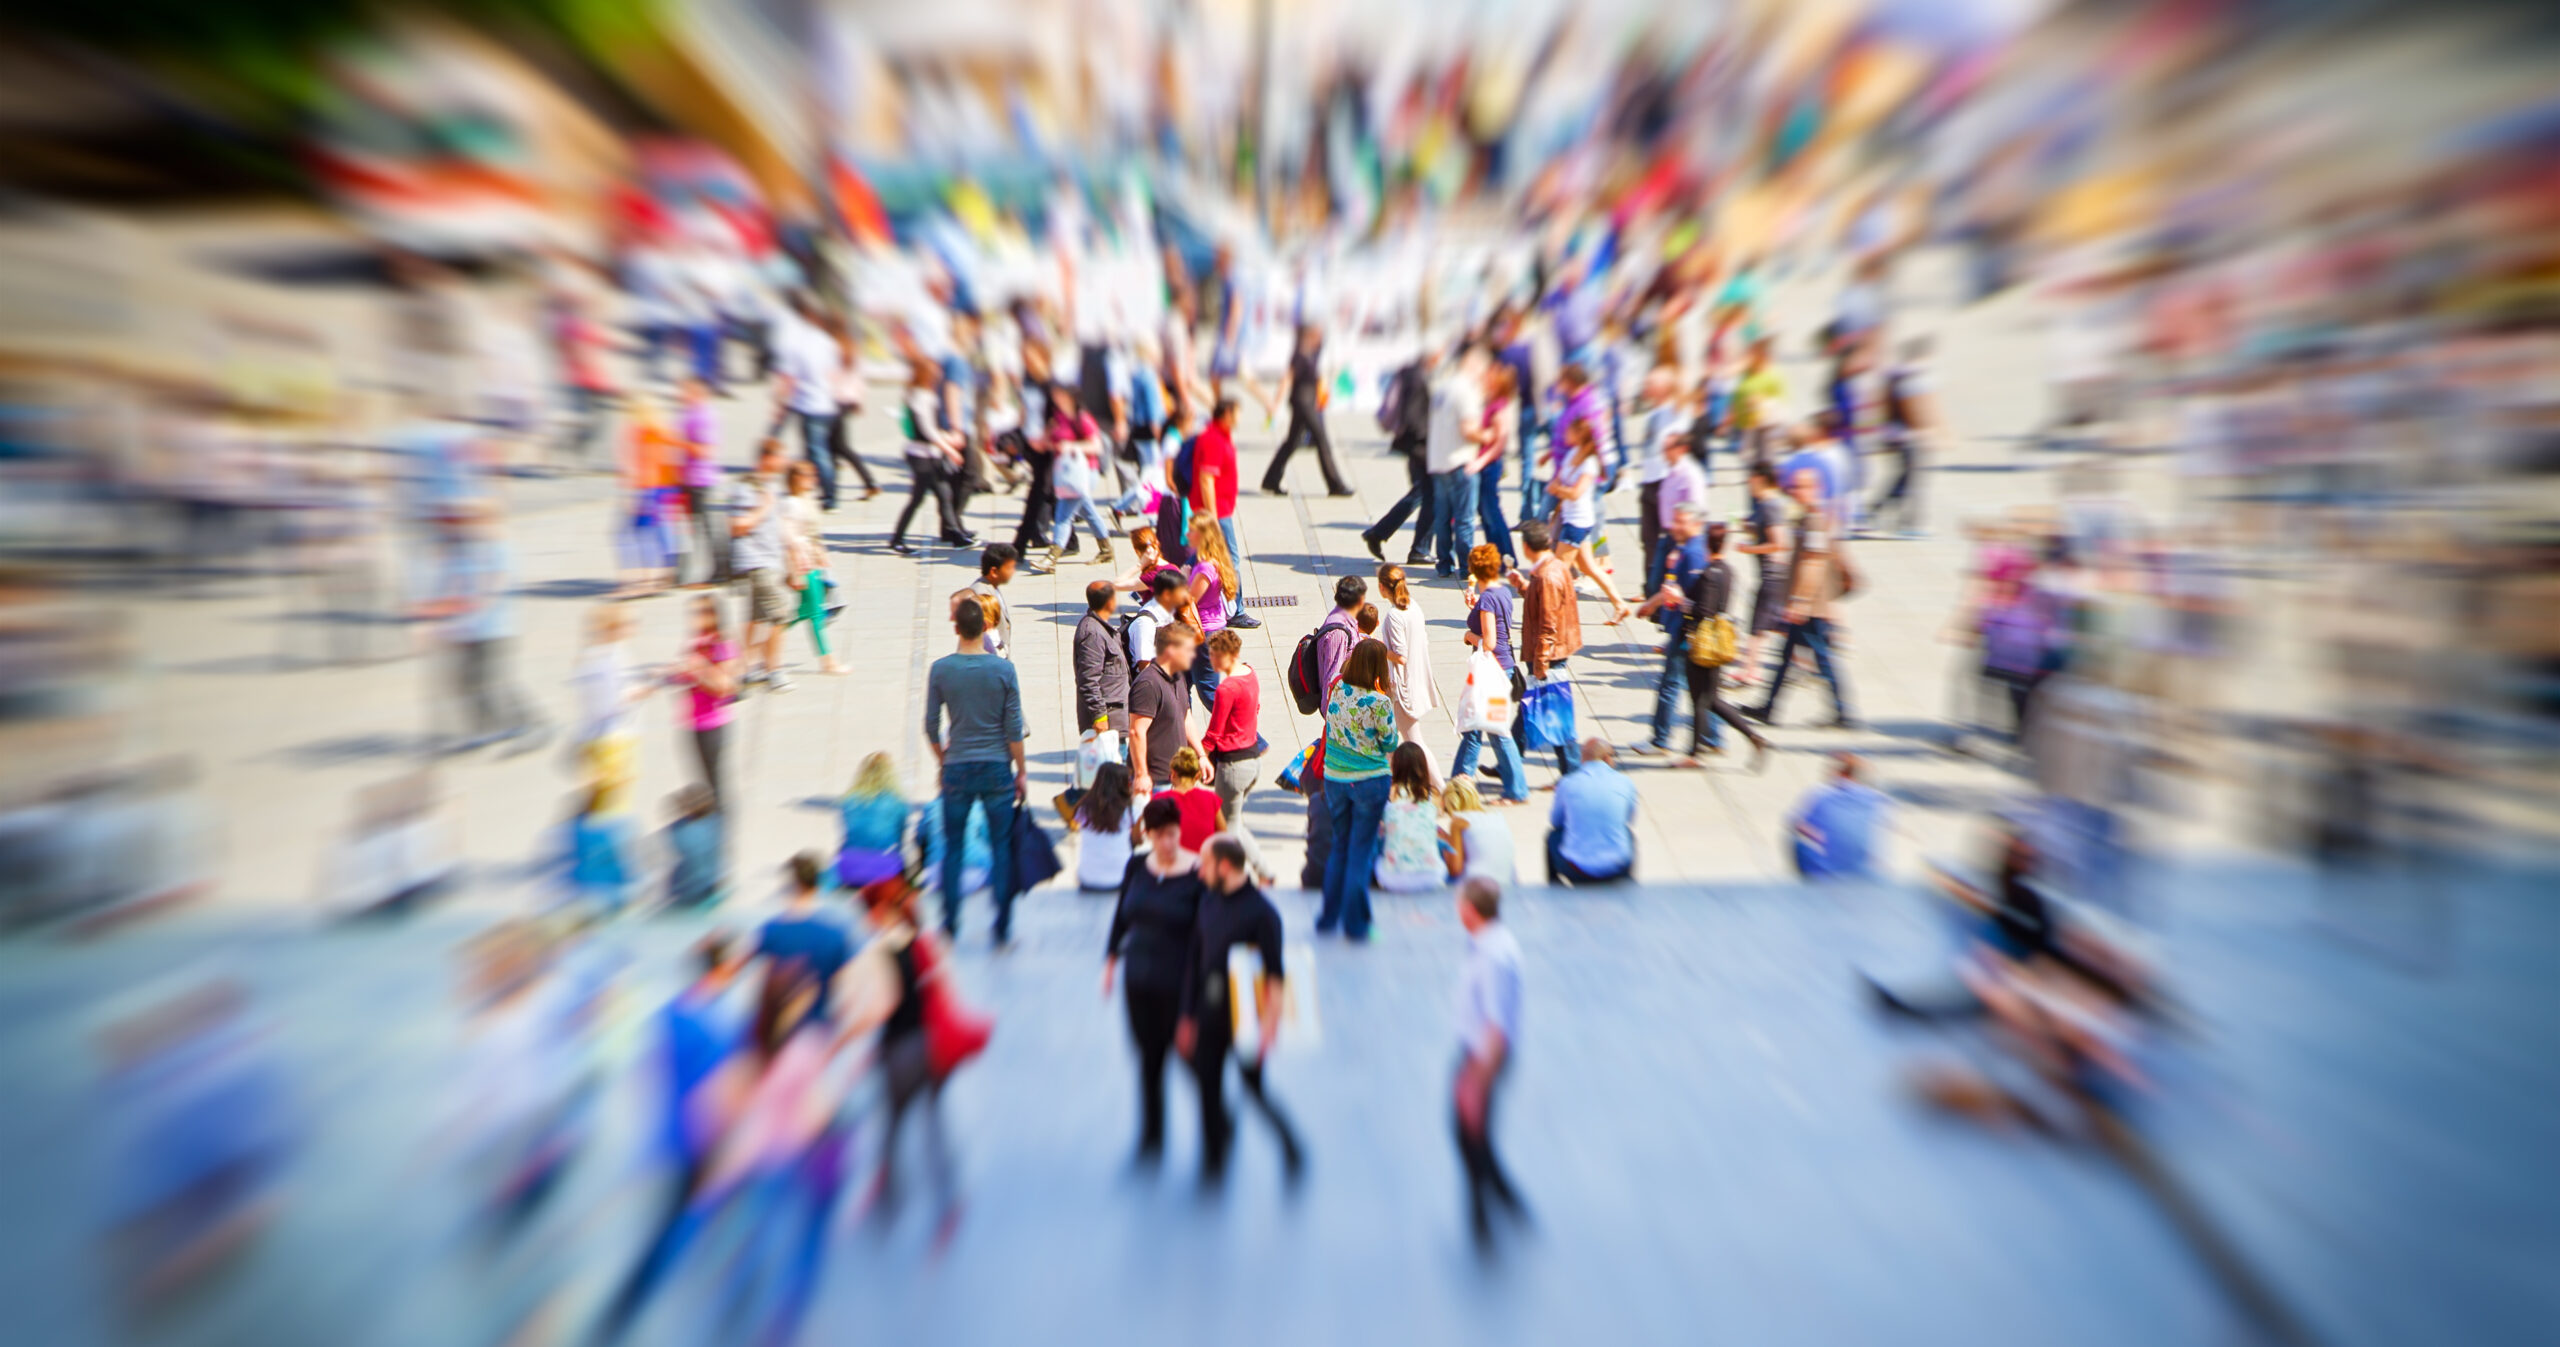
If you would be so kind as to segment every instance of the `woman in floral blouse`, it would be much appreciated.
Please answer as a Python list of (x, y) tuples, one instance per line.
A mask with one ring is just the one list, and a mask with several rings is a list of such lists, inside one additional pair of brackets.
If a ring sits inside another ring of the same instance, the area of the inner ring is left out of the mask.
[(1321, 935), (1338, 929), (1351, 940), (1366, 941), (1372, 923), (1368, 889), (1380, 848), (1380, 826), (1390, 788), (1389, 758), (1403, 742), (1388, 689), (1390, 664), (1385, 644), (1375, 639), (1364, 639), (1352, 650), (1326, 704), (1323, 766), (1325, 799), (1333, 840), (1327, 860), (1317, 930)]

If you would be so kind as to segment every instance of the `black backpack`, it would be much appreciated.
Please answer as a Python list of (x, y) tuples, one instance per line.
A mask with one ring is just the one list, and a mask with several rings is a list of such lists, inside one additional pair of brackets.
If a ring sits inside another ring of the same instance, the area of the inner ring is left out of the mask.
[(1328, 631), (1339, 630), (1347, 635), (1352, 629), (1347, 626), (1327, 623), (1301, 638), (1292, 655), (1287, 669), (1286, 684), (1300, 713), (1311, 715), (1320, 712), (1329, 688), (1324, 684), (1320, 655), (1320, 642)]

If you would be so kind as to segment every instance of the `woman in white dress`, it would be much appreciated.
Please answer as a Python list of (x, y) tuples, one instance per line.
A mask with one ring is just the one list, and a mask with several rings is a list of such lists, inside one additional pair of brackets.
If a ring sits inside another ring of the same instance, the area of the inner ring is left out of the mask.
[(1386, 647), (1390, 666), (1390, 690), (1400, 735), (1410, 736), (1416, 723), (1438, 704), (1430, 661), (1425, 617), (1410, 592), (1404, 568), (1390, 562), (1379, 567), (1377, 574), (1379, 590), (1388, 603), (1381, 611), (1380, 635)]

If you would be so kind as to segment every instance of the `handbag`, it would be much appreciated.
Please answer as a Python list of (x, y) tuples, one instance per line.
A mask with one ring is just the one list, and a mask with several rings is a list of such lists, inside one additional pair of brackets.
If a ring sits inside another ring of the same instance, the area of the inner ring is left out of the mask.
[(1529, 679), (1521, 708), (1523, 745), (1532, 750), (1560, 748), (1575, 741), (1575, 722), (1572, 684), (1570, 678), (1560, 675)]
[(1457, 727), (1461, 733), (1474, 732), (1507, 733), (1517, 711), (1511, 696), (1509, 675), (1492, 652), (1478, 648), (1469, 658), (1466, 679), (1456, 714)]
[(1059, 452), (1052, 474), (1053, 491), (1061, 498), (1080, 498), (1089, 494), (1093, 485), (1094, 470), (1081, 450), (1067, 445)]
[(1012, 845), (1015, 892), (1020, 893), (1044, 883), (1061, 872), (1062, 866), (1057, 857), (1055, 845), (1027, 806), (1017, 804), (1015, 811)]
[(941, 957), (929, 938), (919, 934), (909, 945), (917, 966), (922, 1026), (929, 1070), (936, 1079), (947, 1078), (956, 1068), (983, 1051), (991, 1040), (994, 1023), (993, 1018), (962, 1001), (953, 987), (950, 973), (942, 968)]
[(1691, 626), (1687, 641), (1687, 657), (1690, 664), (1701, 667), (1720, 668), (1734, 661), (1739, 653), (1738, 635), (1733, 623), (1725, 614), (1717, 613), (1700, 620)]

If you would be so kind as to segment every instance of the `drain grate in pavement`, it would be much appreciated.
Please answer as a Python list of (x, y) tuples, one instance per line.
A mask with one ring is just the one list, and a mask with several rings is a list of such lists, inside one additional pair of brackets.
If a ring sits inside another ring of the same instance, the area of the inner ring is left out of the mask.
[(1298, 596), (1293, 594), (1277, 595), (1247, 596), (1240, 601), (1240, 606), (1246, 609), (1292, 607), (1298, 604)]

